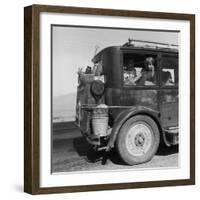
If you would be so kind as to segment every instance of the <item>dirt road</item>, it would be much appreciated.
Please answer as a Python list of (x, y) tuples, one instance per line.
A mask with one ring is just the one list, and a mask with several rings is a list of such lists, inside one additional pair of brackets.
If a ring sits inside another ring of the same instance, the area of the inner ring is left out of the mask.
[(150, 162), (138, 165), (133, 166), (129, 166), (122, 162), (117, 153), (116, 150), (111, 151), (107, 156), (106, 163), (102, 162), (102, 158), (103, 154), (94, 152), (90, 145), (86, 141), (81, 135), (81, 133), (76, 129), (72, 128), (71, 130), (64, 130), (58, 129), (54, 131), (53, 142), (52, 167), (52, 172), (68, 172), (77, 171), (100, 170), (123, 169), (148, 168), (167, 167), (178, 167), (178, 146), (168, 148), (166, 147), (160, 147), (157, 153)]

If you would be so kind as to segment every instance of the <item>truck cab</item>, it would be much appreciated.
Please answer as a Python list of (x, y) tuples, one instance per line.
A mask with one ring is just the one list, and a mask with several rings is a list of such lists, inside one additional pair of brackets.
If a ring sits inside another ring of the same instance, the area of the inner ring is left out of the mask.
[(178, 145), (178, 67), (178, 46), (146, 41), (130, 40), (122, 46), (116, 46), (108, 47), (102, 50), (92, 59), (93, 65), (88, 73), (82, 71), (78, 73), (77, 101), (76, 114), (76, 121), (81, 131), (88, 141), (98, 150), (104, 149), (107, 151), (115, 147), (123, 161), (130, 165), (140, 164), (151, 160), (155, 154), (161, 141), (165, 143), (166, 146)]

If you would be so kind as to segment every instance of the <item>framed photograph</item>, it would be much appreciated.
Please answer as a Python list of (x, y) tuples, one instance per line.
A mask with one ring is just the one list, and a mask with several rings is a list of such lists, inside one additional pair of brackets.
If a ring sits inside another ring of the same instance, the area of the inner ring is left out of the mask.
[(136, 188), (187, 185), (195, 184), (195, 15), (189, 14), (152, 12), (56, 6), (40, 5), (33, 5), (24, 8), (24, 73), (25, 79), (24, 90), (25, 94), (24, 109), (24, 191), (33, 194), (89, 191)]

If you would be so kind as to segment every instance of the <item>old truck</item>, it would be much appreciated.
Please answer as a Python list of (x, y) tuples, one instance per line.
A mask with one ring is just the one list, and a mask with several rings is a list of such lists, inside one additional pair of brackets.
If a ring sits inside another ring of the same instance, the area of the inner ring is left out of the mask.
[(124, 45), (107, 47), (96, 54), (92, 60), (94, 65), (84, 72), (80, 71), (78, 75), (77, 100), (76, 113), (76, 122), (82, 133), (89, 143), (93, 145), (97, 151), (103, 150), (108, 151), (115, 147), (120, 156), (125, 163), (132, 165), (143, 163), (152, 159), (156, 152), (161, 142), (168, 146), (179, 144), (178, 143), (178, 70), (179, 66), (178, 61), (178, 46), (169, 44), (135, 40), (130, 39)]

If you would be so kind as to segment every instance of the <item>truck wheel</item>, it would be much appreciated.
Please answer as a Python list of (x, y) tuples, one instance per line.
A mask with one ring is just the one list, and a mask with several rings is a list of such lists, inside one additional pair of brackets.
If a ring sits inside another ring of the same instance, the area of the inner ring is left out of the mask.
[(152, 158), (155, 154), (157, 151), (159, 145), (160, 139), (160, 135), (159, 130), (157, 125), (153, 119), (147, 116), (143, 115), (137, 115), (127, 120), (121, 128), (117, 137), (116, 145), (120, 156), (124, 162), (130, 165), (134, 165), (146, 162), (152, 159)]

